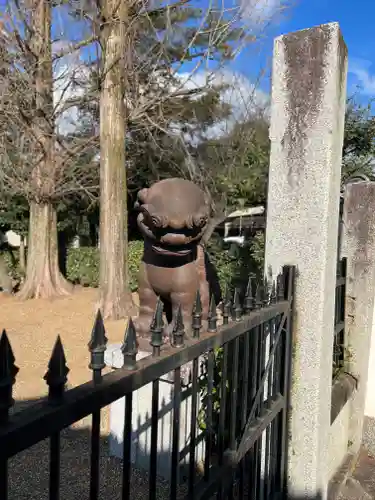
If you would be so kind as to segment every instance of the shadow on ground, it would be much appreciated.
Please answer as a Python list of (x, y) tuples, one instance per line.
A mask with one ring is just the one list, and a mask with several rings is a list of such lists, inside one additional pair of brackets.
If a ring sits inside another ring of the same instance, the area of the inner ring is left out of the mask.
[[(89, 428), (68, 428), (61, 432), (61, 465), (60, 498), (64, 500), (83, 500), (89, 498), (90, 471), (90, 445), (91, 433)], [(9, 479), (9, 500), (48, 500), (49, 470), (49, 440), (47, 439), (11, 458), (8, 463)], [(109, 456), (108, 438), (102, 437), (100, 445), (101, 454), (100, 461), (100, 499), (120, 500), (122, 496), (122, 461)], [(131, 482), (131, 499), (138, 500), (148, 499), (148, 476), (146, 472), (133, 467)], [(162, 479), (158, 479), (157, 490), (157, 500), (169, 499), (169, 484)], [(38, 400), (32, 401), (16, 401), (15, 412), (24, 411)], [(181, 491), (179, 498), (183, 498), (185, 491)]]
[[(69, 428), (61, 432), (61, 465), (60, 498), (64, 500), (81, 500), (89, 498), (90, 470), (90, 428)], [(48, 500), (49, 470), (49, 440), (47, 439), (22, 452), (9, 460), (9, 500)], [(100, 472), (100, 499), (122, 500), (122, 461), (109, 456), (108, 438), (102, 436), (101, 443)], [(133, 467), (132, 471), (130, 500), (147, 500), (149, 495), (148, 480), (148, 474), (144, 471)], [(158, 477), (156, 500), (168, 500), (170, 495), (169, 483)], [(27, 410), (27, 407), (33, 404), (35, 401), (17, 401), (15, 408), (16, 412)], [(291, 500), (322, 500), (320, 495), (313, 497), (299, 497), (287, 496)], [(178, 499), (186, 498), (186, 488), (183, 484), (179, 489)], [(243, 499), (262, 500), (246, 493)], [(239, 500), (239, 496), (235, 494), (233, 498)]]

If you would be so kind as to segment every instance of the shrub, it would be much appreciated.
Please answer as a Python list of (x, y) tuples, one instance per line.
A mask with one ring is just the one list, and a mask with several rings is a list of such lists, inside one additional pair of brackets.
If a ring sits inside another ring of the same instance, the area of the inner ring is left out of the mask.
[(17, 282), (21, 281), (23, 274), (19, 266), (19, 252), (16, 248), (15, 250), (11, 250), (14, 258), (14, 262), (9, 252), (5, 250), (0, 251), (0, 252), (3, 257), (5, 261), (9, 271), (9, 275), (13, 280)]
[[(249, 245), (242, 248), (233, 245), (229, 248), (225, 247), (222, 240), (214, 235), (207, 246), (207, 250), (211, 261), (216, 267), (222, 292), (228, 287), (232, 289), (236, 286), (243, 288), (246, 284), (250, 273), (255, 276), (260, 276), (263, 271), (264, 233), (259, 231)], [(68, 249), (66, 268), (68, 280), (83, 286), (99, 287), (99, 249), (95, 247), (80, 247)], [(133, 240), (128, 243), (128, 256), (129, 284), (131, 291), (136, 291), (138, 287), (138, 273), (143, 251), (143, 241)], [(16, 281), (20, 281), (22, 274), (19, 268), (19, 259), (18, 250), (12, 250), (16, 261), (14, 264), (8, 252), (4, 251), (2, 253), (8, 265), (11, 277)]]
[(128, 260), (129, 278), (129, 285), (132, 292), (136, 291), (138, 288), (138, 275), (140, 264), (143, 254), (143, 241), (137, 240), (133, 240), (129, 242)]
[[(67, 278), (74, 283), (78, 283), (84, 286), (99, 287), (99, 249), (95, 247), (80, 247), (78, 248), (69, 248), (67, 258)], [(143, 241), (130, 241), (128, 245), (128, 258), (129, 280), (129, 284), (131, 291), (136, 291), (138, 287), (138, 274), (139, 266), (143, 251)]]
[[(264, 236), (260, 232), (252, 241), (252, 245), (241, 248), (234, 245), (228, 248), (224, 248), (221, 238), (212, 237), (207, 247), (207, 249), (211, 262), (215, 265), (218, 275), (221, 287), (223, 291), (228, 287), (232, 288), (236, 286), (242, 287), (246, 286), (247, 280), (250, 273), (253, 275), (259, 275), (259, 270), (263, 268), (263, 262)], [(99, 283), (99, 249), (92, 247), (81, 247), (68, 249), (67, 266), (67, 278), (74, 283), (78, 283), (84, 286), (98, 287)], [(143, 251), (143, 241), (135, 240), (129, 242), (128, 253), (129, 283), (131, 291), (136, 291), (138, 287), (138, 274), (140, 262)]]
[[(263, 231), (259, 231), (253, 237), (250, 244), (243, 247), (234, 244), (228, 247), (218, 238), (213, 237), (208, 244), (207, 249), (211, 261), (216, 266), (222, 291), (228, 288), (232, 290), (236, 287), (240, 287), (243, 291), (247, 284), (249, 275), (253, 276), (258, 280), (263, 278), (264, 268), (264, 259), (265, 239)], [(212, 396), (212, 428), (215, 446), (217, 444), (218, 430), (221, 402), (223, 397), (222, 390), (223, 347), (214, 350), (214, 388)], [(198, 417), (198, 425), (202, 430), (206, 430), (207, 406), (208, 397), (207, 390), (208, 386), (207, 373), (207, 360), (206, 358), (204, 375), (200, 378), (200, 390), (201, 406)], [(231, 411), (229, 403), (229, 396), (232, 390), (230, 381), (232, 376), (228, 372), (228, 379), (225, 386), (228, 401), (226, 410), (227, 414)], [(237, 366), (241, 366), (243, 361), (241, 355), (242, 349), (240, 348), (240, 355)], [(225, 446), (229, 446), (227, 432), (225, 431)], [(240, 342), (243, 342), (243, 338), (239, 338)]]
[(242, 247), (235, 244), (227, 245), (220, 238), (213, 236), (207, 246), (207, 251), (211, 262), (215, 265), (218, 275), (221, 287), (223, 291), (227, 288), (233, 289), (235, 287), (243, 288), (246, 287), (249, 275), (260, 278), (263, 274), (264, 256), (264, 232), (257, 232), (249, 245)]
[(66, 268), (67, 277), (71, 282), (79, 284), (83, 286), (98, 287), (99, 283), (99, 249), (95, 247), (81, 247), (77, 248), (72, 248), (68, 249)]

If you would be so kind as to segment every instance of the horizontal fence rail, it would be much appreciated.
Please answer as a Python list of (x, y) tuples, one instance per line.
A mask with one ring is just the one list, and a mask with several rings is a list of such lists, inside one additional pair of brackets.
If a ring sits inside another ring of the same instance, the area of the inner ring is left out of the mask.
[[(3, 331), (0, 341), (0, 499), (8, 500), (8, 459), (48, 437), (50, 441), (50, 470), (49, 499), (58, 499), (60, 487), (60, 431), (91, 414), (90, 500), (99, 499), (99, 470), (101, 409), (125, 396), (122, 490), (122, 499), (131, 499), (131, 479), (132, 415), (135, 391), (151, 383), (152, 388), (151, 438), (148, 499), (156, 500), (158, 425), (160, 378), (173, 371), (173, 415), (171, 453), (170, 499), (177, 499), (180, 485), (180, 415), (183, 390), (181, 369), (189, 364), (192, 401), (190, 437), (186, 454), (190, 456), (186, 499), (223, 498), (234, 498), (236, 491), (244, 498), (261, 499), (275, 498), (283, 492), (286, 472), (287, 418), (289, 399), (291, 352), (291, 316), (293, 296), (294, 268), (285, 267), (275, 283), (262, 283), (255, 288), (250, 278), (245, 294), (236, 288), (233, 296), (227, 293), (222, 305), (222, 325), (218, 325), (215, 302), (211, 298), (206, 331), (202, 332), (202, 308), (199, 292), (193, 310), (191, 335), (186, 333), (180, 308), (174, 320), (170, 344), (163, 344), (164, 329), (162, 301), (158, 302), (150, 329), (152, 353), (147, 357), (137, 361), (137, 340), (133, 321), (129, 319), (122, 347), (123, 367), (102, 376), (107, 340), (101, 313), (97, 314), (90, 342), (92, 381), (65, 391), (69, 371), (61, 338), (57, 338), (44, 379), (48, 387), (48, 396), (25, 410), (11, 416), (10, 410), (13, 405), (12, 390), (19, 370), (7, 334)], [(195, 461), (199, 422), (203, 422), (205, 450), (204, 467), (201, 478), (197, 474)], [(198, 373), (203, 358), (203, 378)]]

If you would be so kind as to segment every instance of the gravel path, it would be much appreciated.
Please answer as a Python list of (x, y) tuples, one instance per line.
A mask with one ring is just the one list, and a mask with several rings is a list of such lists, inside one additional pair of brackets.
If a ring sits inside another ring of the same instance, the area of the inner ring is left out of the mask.
[[(45, 441), (18, 455), (9, 462), (9, 500), (48, 500), (48, 482), (49, 478), (48, 465), (48, 441)], [(60, 498), (64, 500), (81, 500), (89, 498), (90, 455), (89, 432), (82, 430), (67, 430), (62, 434), (61, 445), (61, 488)], [(103, 438), (101, 446), (102, 456), (100, 462), (100, 499), (121, 500), (121, 461), (107, 456), (107, 442)], [(148, 498), (148, 476), (142, 471), (133, 468), (131, 486), (131, 500), (144, 500)], [(169, 485), (159, 480), (157, 491), (157, 500), (163, 500), (168, 498)]]

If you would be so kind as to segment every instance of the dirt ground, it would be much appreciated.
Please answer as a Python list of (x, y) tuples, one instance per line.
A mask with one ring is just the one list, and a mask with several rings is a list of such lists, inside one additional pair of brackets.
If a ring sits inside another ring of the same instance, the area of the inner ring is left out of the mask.
[[(20, 370), (17, 376), (13, 396), (17, 403), (16, 408), (22, 409), (24, 401), (38, 398), (47, 394), (47, 387), (43, 377), (47, 370), (48, 363), (57, 335), (61, 337), (69, 369), (68, 380), (68, 387), (76, 386), (91, 379), (92, 374), (88, 367), (90, 356), (87, 345), (89, 341), (97, 309), (98, 290), (88, 288), (77, 288), (71, 296), (50, 300), (33, 300), (21, 302), (14, 296), (9, 296), (0, 293), (0, 330), (6, 329), (16, 360), (16, 364)], [(126, 320), (104, 322), (109, 343), (122, 342), (126, 326)], [(107, 428), (107, 410), (103, 415), (103, 430)], [(134, 300), (136, 304), (139, 298), (134, 294)]]
[[(14, 389), (16, 399), (29, 399), (42, 396), (46, 394), (47, 387), (43, 379), (57, 334), (61, 337), (70, 371), (68, 377), (69, 386), (75, 386), (91, 378), (91, 372), (88, 368), (89, 358), (88, 344), (96, 313), (98, 294), (97, 290), (88, 288), (78, 288), (71, 296), (52, 300), (33, 300), (21, 302), (14, 296), (6, 296), (0, 293), (0, 329), (6, 329), (16, 360), (16, 364), (20, 369)], [(126, 324), (126, 320), (119, 321), (106, 321), (105, 326), (109, 343), (123, 341)]]

